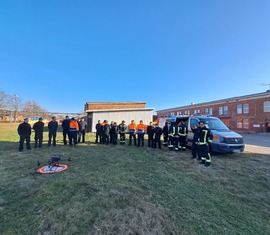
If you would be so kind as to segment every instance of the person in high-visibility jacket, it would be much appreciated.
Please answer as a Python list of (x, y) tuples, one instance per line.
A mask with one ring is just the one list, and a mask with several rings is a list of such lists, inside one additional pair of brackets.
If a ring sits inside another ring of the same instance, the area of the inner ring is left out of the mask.
[(71, 120), (69, 126), (69, 137), (70, 135), (69, 141), (69, 145), (72, 146), (72, 141), (75, 147), (77, 144), (77, 135), (79, 131), (79, 125), (76, 119), (75, 121), (75, 118), (71, 118)]
[(140, 122), (137, 126), (138, 143), (138, 145), (136, 146), (140, 147), (140, 143), (142, 143), (142, 147), (144, 147), (144, 134), (146, 133), (147, 129), (146, 125), (144, 124), (142, 120), (140, 120)]
[(199, 150), (201, 158), (201, 162), (200, 163), (205, 165), (206, 166), (210, 166), (211, 164), (211, 157), (209, 151), (209, 144), (211, 144), (212, 140), (212, 136), (211, 132), (206, 126), (204, 121), (200, 121), (199, 124), (200, 125), (200, 129), (198, 135), (199, 136), (198, 141)]
[(124, 145), (125, 143), (126, 135), (127, 127), (124, 120), (123, 120), (121, 124), (120, 123), (118, 127), (120, 138), (120, 145)]
[(171, 123), (170, 124), (168, 128), (168, 139), (169, 137), (168, 142), (168, 148), (171, 150), (173, 150), (174, 144), (175, 126), (175, 125)]
[(128, 124), (129, 139), (129, 145), (131, 145), (132, 139), (133, 137), (134, 141), (134, 145), (136, 146), (137, 145), (136, 136), (136, 128), (137, 126), (135, 122), (134, 121), (133, 119), (129, 125)]
[(188, 132), (187, 127), (183, 121), (179, 123), (178, 127), (179, 143), (179, 148), (180, 152), (181, 150), (185, 151), (186, 149), (186, 141)]

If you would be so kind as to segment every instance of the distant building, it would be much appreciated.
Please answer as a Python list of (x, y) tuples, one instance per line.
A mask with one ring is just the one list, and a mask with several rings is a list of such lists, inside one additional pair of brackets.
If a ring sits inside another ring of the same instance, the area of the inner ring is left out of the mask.
[(147, 125), (153, 118), (153, 108), (145, 108), (146, 102), (87, 102), (85, 105), (85, 112), (87, 113), (86, 118), (87, 118), (88, 128), (87, 126), (89, 132), (95, 132), (95, 126), (99, 119), (102, 123), (106, 119), (109, 123), (112, 121), (117, 122), (119, 125), (124, 119), (127, 125), (133, 120), (138, 124), (141, 119)]
[(180, 116), (181, 115), (211, 115), (219, 118), (231, 129), (238, 132), (247, 133), (270, 132), (270, 92), (269, 91), (260, 93), (236, 97), (208, 102), (196, 104), (192, 103), (191, 105), (161, 110), (158, 110), (157, 113), (158, 118), (165, 117), (172, 115)]

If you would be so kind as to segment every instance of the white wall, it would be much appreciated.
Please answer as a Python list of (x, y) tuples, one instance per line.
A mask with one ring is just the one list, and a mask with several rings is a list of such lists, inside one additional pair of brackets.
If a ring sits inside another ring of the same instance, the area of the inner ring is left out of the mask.
[(96, 132), (95, 127), (95, 126), (99, 119), (101, 122), (101, 123), (105, 120), (107, 120), (110, 125), (111, 121), (117, 122), (118, 126), (123, 120), (126, 122), (126, 126), (127, 125), (132, 121), (130, 120), (134, 120), (136, 124), (139, 124), (139, 120), (143, 120), (144, 124), (148, 125), (151, 120), (152, 122), (153, 116), (153, 110), (148, 110), (142, 111), (133, 110), (135, 111), (113, 111), (99, 112), (93, 113), (92, 120), (92, 132)]

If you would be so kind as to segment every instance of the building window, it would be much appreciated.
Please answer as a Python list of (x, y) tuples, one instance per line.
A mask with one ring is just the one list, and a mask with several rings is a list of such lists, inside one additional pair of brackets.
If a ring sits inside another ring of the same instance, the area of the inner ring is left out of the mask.
[(270, 112), (270, 101), (265, 101), (264, 104), (264, 112)]
[(198, 115), (200, 113), (200, 109), (198, 109), (197, 111)]
[(205, 114), (208, 115), (209, 113), (207, 112), (209, 112), (207, 107), (205, 110)]
[(243, 126), (243, 120), (241, 119), (237, 119), (237, 128), (241, 128), (242, 130)]
[(237, 107), (237, 114), (242, 114), (242, 104), (238, 104)]
[(243, 128), (245, 129), (249, 129), (249, 119), (243, 119)]
[(177, 116), (179, 116), (179, 112), (177, 112)]
[(223, 107), (219, 107), (219, 115), (222, 115), (223, 113)]
[(190, 111), (188, 109), (188, 116), (190, 116)]
[(224, 114), (228, 114), (228, 106), (224, 106)]
[(249, 113), (249, 104), (244, 104), (243, 107), (243, 113)]
[(174, 112), (171, 112), (171, 116), (174, 116)]
[(212, 108), (209, 108), (209, 114), (212, 115), (213, 113), (213, 112)]

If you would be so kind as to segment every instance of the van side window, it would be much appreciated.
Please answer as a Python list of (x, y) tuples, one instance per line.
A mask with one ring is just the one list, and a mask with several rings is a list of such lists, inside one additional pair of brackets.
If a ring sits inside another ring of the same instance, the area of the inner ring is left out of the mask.
[(191, 119), (190, 122), (190, 127), (197, 126), (198, 124), (198, 120), (196, 119)]

